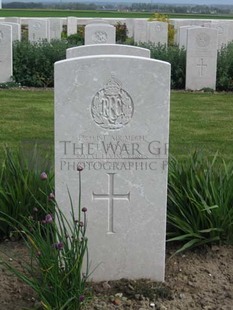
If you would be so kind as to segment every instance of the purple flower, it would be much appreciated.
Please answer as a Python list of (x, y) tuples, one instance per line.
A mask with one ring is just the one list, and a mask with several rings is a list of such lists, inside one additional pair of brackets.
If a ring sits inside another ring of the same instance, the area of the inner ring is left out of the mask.
[(65, 247), (64, 246), (63, 242), (60, 242), (53, 244), (53, 247), (57, 250), (61, 250)]
[(81, 172), (83, 169), (83, 168), (81, 165), (77, 165), (77, 171)]
[(82, 210), (82, 212), (85, 212), (83, 213), (87, 212), (87, 208), (85, 207), (83, 207)]
[(79, 301), (82, 302), (83, 302), (85, 298), (84, 295), (80, 295), (79, 297)]
[(45, 217), (45, 222), (48, 223), (52, 223), (53, 222), (53, 218), (51, 214), (47, 214)]
[(42, 172), (40, 176), (40, 179), (43, 180), (47, 180), (48, 176), (47, 176), (46, 172)]
[(48, 197), (49, 202), (50, 201), (55, 200), (55, 196), (54, 193), (50, 193)]

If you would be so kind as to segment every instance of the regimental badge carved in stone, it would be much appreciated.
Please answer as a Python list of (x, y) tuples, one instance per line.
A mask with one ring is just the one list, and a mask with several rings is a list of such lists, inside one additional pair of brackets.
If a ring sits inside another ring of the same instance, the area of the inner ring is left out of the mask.
[(134, 106), (133, 101), (129, 94), (122, 87), (122, 83), (114, 77), (111, 78), (106, 84), (103, 89), (99, 90), (94, 97), (92, 101), (91, 112), (93, 119), (95, 123), (103, 128), (112, 130), (119, 129), (123, 127), (130, 122), (134, 112)]
[(37, 22), (31, 27), (35, 30), (39, 30), (41, 28), (41, 24), (38, 22)]
[(210, 36), (208, 34), (204, 33), (199, 33), (196, 38), (197, 45), (200, 47), (207, 47), (210, 43)]
[(107, 41), (108, 36), (106, 32), (104, 31), (97, 31), (93, 34), (92, 39), (94, 43), (106, 43)]

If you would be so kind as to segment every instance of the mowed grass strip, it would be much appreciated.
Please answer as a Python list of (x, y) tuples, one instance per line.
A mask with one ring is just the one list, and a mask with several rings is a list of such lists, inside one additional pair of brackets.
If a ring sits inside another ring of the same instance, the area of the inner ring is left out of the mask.
[[(0, 9), (0, 17), (63, 17), (74, 16), (82, 18), (82, 17), (99, 18), (148, 18), (152, 16), (154, 12), (129, 12), (109, 11), (87, 10), (70, 10), (36, 9)], [(171, 13), (167, 12), (166, 14), (170, 18), (198, 19), (229, 19), (233, 18), (233, 14), (220, 15), (222, 14), (183, 14)]]
[(208, 155), (213, 155), (217, 152), (226, 159), (232, 159), (233, 149), (233, 124), (232, 120), (233, 110), (233, 93), (204, 93), (172, 92), (171, 101), (170, 128), (170, 152), (178, 157), (185, 157), (196, 150), (201, 150)]
[(12, 148), (16, 148), (20, 145), (32, 149), (36, 143), (46, 149), (53, 148), (54, 131), (53, 126), (54, 121), (53, 102), (53, 90), (0, 90), (0, 151), (1, 149), (0, 158), (2, 158), (3, 148), (6, 145)]
[[(170, 153), (179, 158), (183, 158), (196, 150), (201, 150), (207, 155), (213, 155), (218, 151), (221, 156), (227, 160), (232, 159), (233, 149), (233, 123), (232, 119), (233, 111), (233, 93), (193, 93), (172, 91), (171, 96), (170, 133)], [(7, 144), (11, 147), (15, 147), (21, 144), (32, 146), (36, 143), (39, 145), (46, 146), (46, 149), (52, 148), (54, 139), (53, 90), (39, 90), (0, 90), (0, 148)]]

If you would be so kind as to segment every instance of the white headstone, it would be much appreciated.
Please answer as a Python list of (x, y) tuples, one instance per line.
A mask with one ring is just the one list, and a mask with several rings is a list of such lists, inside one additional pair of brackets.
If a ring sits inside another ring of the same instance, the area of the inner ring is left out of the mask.
[(148, 49), (132, 46), (116, 44), (97, 44), (95, 45), (89, 45), (79, 46), (67, 49), (66, 52), (66, 59), (71, 58), (87, 56), (98, 55), (129, 55), (134, 56), (145, 57), (150, 58), (150, 50)]
[(62, 20), (59, 18), (51, 18), (50, 21), (50, 40), (57, 39), (57, 40), (61, 39), (62, 27)]
[(21, 41), (21, 26), (20, 24), (8, 22), (4, 22), (4, 24), (9, 25), (12, 27), (12, 41)]
[(147, 23), (147, 41), (151, 42), (157, 45), (158, 44), (164, 45), (165, 43), (167, 46), (168, 40), (168, 23), (156, 21), (152, 21)]
[(44, 40), (49, 40), (48, 32), (49, 34), (48, 20), (46, 19), (30, 19), (28, 23), (28, 38), (30, 42), (36, 42)]
[(229, 21), (212, 21), (211, 24), (208, 25), (210, 28), (218, 30), (217, 31), (218, 45), (218, 49), (220, 49), (228, 44), (230, 40), (229, 39), (229, 29), (230, 25)]
[(75, 17), (67, 17), (67, 36), (74, 35), (72, 34), (77, 34), (77, 18)]
[(95, 23), (97, 24), (88, 24), (85, 28), (85, 45), (98, 44), (115, 44), (116, 40), (116, 29), (114, 26), (107, 24), (99, 23)]
[(217, 56), (217, 30), (202, 27), (200, 28), (191, 28), (187, 30), (188, 34), (187, 41), (186, 71), (186, 89), (193, 90), (199, 90), (203, 88), (208, 88), (215, 89), (216, 87)]
[(130, 18), (127, 18), (125, 22), (127, 27), (128, 33), (127, 31), (127, 35), (129, 38), (133, 38), (134, 36), (134, 19)]
[(13, 71), (12, 66), (12, 27), (9, 25), (4, 24), (0, 24), (0, 83), (4, 83), (10, 81), (11, 76)]
[(141, 57), (110, 55), (74, 58), (55, 63), (55, 182), (56, 200), (67, 216), (70, 216), (70, 209), (67, 186), (76, 207), (78, 202), (77, 192), (78, 182), (77, 165), (85, 166), (82, 175), (82, 206), (88, 208), (87, 217), (88, 225), (87, 229), (89, 256), (92, 263), (91, 269), (97, 267), (91, 276), (92, 280), (114, 280), (124, 278), (136, 279), (141, 278), (148, 278), (160, 281), (164, 281), (165, 257), (165, 244), (167, 189), (167, 171), (169, 124), (170, 64), (164, 62)]
[(181, 49), (182, 47), (186, 49), (187, 45), (187, 30), (191, 28), (200, 28), (197, 26), (181, 26), (179, 29), (179, 33), (178, 44)]
[(135, 19), (134, 22), (134, 40), (136, 43), (140, 43), (140, 42), (144, 43), (147, 42), (147, 20), (141, 19)]

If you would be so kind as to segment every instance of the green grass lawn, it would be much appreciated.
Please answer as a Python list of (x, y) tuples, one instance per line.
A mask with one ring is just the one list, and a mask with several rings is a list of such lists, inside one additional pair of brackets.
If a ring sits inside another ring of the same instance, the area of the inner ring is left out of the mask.
[[(154, 14), (151, 12), (126, 12), (110, 11), (74, 10), (51, 10), (45, 9), (47, 10), (35, 9), (0, 9), (0, 17), (61, 17), (74, 16), (82, 18), (83, 17), (102, 18), (149, 18)], [(174, 14), (169, 12), (165, 14), (168, 14), (169, 18), (173, 18), (208, 19), (229, 19), (233, 18), (233, 16), (229, 14), (229, 15), (200, 14)]]
[[(208, 155), (213, 155), (218, 151), (221, 156), (228, 160), (232, 159), (233, 149), (233, 123), (232, 119), (233, 111), (232, 93), (196, 93), (180, 92), (174, 91), (171, 95), (170, 137), (170, 153), (180, 158), (185, 157), (191, 152), (197, 149), (202, 150)], [(47, 150), (53, 147), (53, 90), (0, 90), (0, 148), (7, 144), (11, 147), (17, 147), (20, 143), (26, 148), (32, 148), (35, 143)]]

